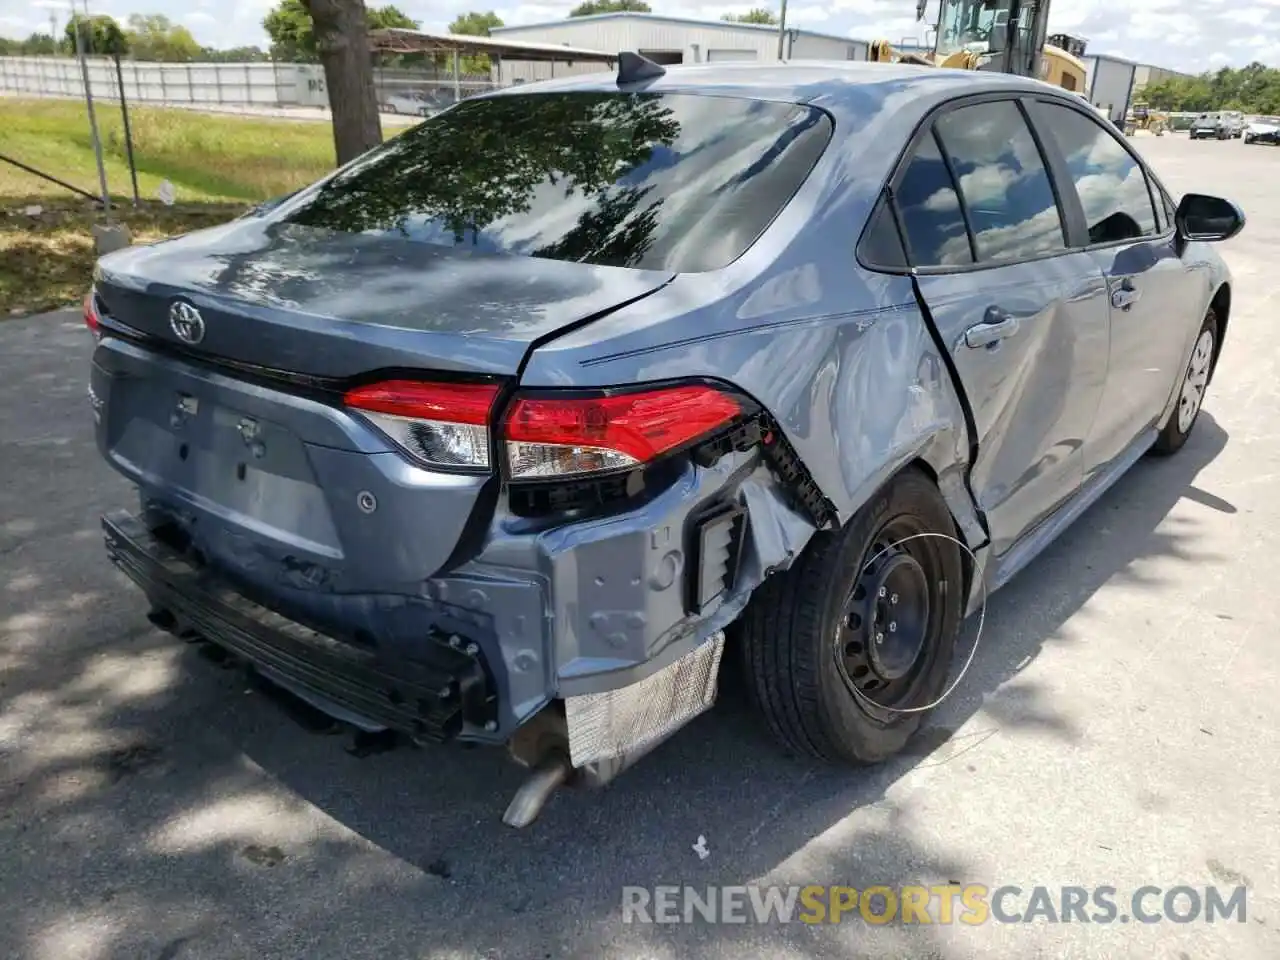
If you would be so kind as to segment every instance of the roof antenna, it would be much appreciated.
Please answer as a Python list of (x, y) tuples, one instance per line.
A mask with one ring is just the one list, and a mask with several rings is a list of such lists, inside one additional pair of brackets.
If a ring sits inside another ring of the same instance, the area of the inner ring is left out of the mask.
[(618, 54), (618, 71), (617, 86), (653, 80), (665, 75), (666, 71), (661, 65), (637, 53), (625, 51)]

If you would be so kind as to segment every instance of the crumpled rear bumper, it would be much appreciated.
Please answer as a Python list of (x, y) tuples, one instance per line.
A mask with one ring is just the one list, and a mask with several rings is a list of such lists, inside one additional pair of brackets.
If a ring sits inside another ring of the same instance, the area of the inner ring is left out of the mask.
[(455, 738), (467, 724), (496, 727), (496, 696), (477, 645), (455, 635), (436, 634), (415, 650), (412, 660), (382, 651), (368, 651), (330, 637), (252, 601), (207, 568), (201, 568), (157, 537), (138, 517), (119, 510), (101, 519), (109, 559), (148, 595), (162, 624), (177, 633), (193, 632), (240, 657), (274, 681), (331, 714), (365, 727), (394, 729), (420, 739), (441, 742)]
[[(717, 665), (725, 627), (742, 612), (754, 588), (773, 570), (787, 567), (815, 528), (790, 502), (770, 468), (754, 453), (733, 453), (709, 467), (691, 466), (673, 485), (634, 510), (557, 525), (536, 524), (501, 512), (493, 520), (483, 549), (472, 559), (419, 585), (416, 592), (346, 595), (298, 589), (247, 576), (208, 548), (211, 522), (184, 528), (176, 512), (143, 491), (143, 515), (116, 513), (102, 519), (110, 558), (146, 593), (170, 629), (193, 631), (251, 663), (264, 675), (331, 715), (367, 730), (392, 729), (429, 741), (506, 742), (553, 701), (564, 700), (565, 714), (581, 720), (573, 754), (609, 758), (627, 744), (658, 741), (669, 732), (670, 720), (689, 718), (707, 705), (715, 687), (681, 679)], [(196, 536), (182, 545), (156, 533), (168, 522)], [(629, 701), (631, 695), (669, 706), (652, 715)], [(583, 740), (584, 729), (605, 733)]]

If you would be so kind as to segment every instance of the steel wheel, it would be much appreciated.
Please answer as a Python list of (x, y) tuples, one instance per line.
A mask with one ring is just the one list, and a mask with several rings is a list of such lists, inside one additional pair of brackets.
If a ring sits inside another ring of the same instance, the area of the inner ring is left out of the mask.
[(899, 715), (892, 709), (921, 705), (921, 678), (929, 674), (938, 652), (937, 638), (941, 628), (946, 578), (938, 546), (946, 542), (930, 536), (919, 536), (928, 529), (920, 519), (901, 514), (882, 523), (864, 557), (862, 570), (846, 600), (836, 633), (834, 652), (838, 671), (857, 707), (879, 723), (890, 723)]
[(1214, 343), (1214, 332), (1210, 329), (1203, 329), (1196, 342), (1181, 389), (1177, 416), (1179, 431), (1184, 434), (1189, 432), (1201, 408), (1212, 362)]

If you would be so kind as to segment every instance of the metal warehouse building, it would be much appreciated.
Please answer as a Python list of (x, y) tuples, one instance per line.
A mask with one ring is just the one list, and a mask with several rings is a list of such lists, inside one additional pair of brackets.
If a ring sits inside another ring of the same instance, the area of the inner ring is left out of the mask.
[[(778, 28), (773, 26), (697, 20), (636, 13), (609, 13), (534, 24), (496, 28), (490, 32), (495, 39), (541, 42), (609, 52), (635, 51), (658, 63), (667, 64), (742, 61), (772, 62), (778, 59)], [(787, 29), (782, 40), (784, 59), (809, 60), (867, 60), (868, 42), (800, 29)], [(526, 82), (569, 73), (593, 72), (610, 69), (597, 64), (557, 64), (503, 61), (499, 80), (503, 83)]]

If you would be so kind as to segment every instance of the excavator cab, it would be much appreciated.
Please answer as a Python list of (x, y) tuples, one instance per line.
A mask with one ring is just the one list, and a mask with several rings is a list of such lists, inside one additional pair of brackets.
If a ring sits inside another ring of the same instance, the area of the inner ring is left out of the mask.
[(1043, 74), (1041, 56), (1047, 31), (1048, 3), (1037, 0), (941, 0), (936, 35), (936, 60), (939, 66), (951, 66), (1037, 77)]

